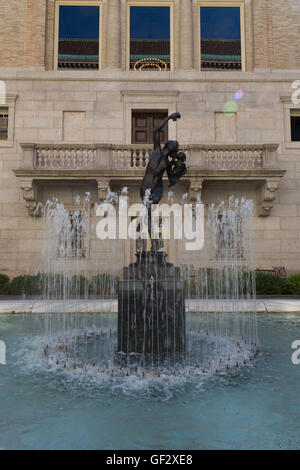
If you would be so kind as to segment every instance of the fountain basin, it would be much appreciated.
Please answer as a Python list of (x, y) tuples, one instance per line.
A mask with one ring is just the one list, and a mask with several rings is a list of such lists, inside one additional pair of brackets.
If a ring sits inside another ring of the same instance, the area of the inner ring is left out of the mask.
[[(7, 366), (0, 366), (0, 400), (1, 404), (0, 421), (0, 448), (13, 449), (276, 449), (299, 449), (299, 410), (300, 367), (291, 363), (291, 344), (296, 338), (300, 338), (300, 315), (292, 313), (287, 315), (258, 315), (258, 331), (260, 339), (260, 354), (257, 360), (243, 367), (228, 372), (189, 378), (177, 376), (167, 380), (163, 377), (154, 377), (149, 374), (138, 380), (132, 376), (107, 380), (103, 375), (95, 376), (79, 368), (74, 371), (58, 367), (45, 367), (43, 348), (45, 344), (44, 327), (45, 315), (0, 315), (0, 338), (7, 344)], [(117, 315), (80, 314), (78, 320), (89, 319), (89, 325), (108, 330), (112, 329), (116, 344)], [(187, 326), (196, 330), (202, 319), (201, 315), (187, 315)], [(64, 354), (64, 350), (58, 350), (56, 354)]]

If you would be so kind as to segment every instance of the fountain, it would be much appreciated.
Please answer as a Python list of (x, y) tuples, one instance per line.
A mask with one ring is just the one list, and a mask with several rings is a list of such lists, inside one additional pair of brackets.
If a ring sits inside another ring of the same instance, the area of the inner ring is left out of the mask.
[[(209, 206), (206, 227), (206, 242), (201, 254), (201, 265), (194, 267), (195, 252), (185, 250), (185, 239), (178, 243), (178, 261), (180, 268), (169, 263), (161, 241), (151, 237), (152, 217), (152, 205), (158, 203), (162, 196), (162, 177), (166, 170), (171, 187), (185, 174), (185, 155), (178, 151), (178, 142), (168, 142), (161, 151), (159, 141), (159, 129), (155, 129), (154, 149), (141, 188), (141, 196), (146, 208), (151, 247), (147, 251), (147, 241), (142, 239), (136, 254), (136, 261), (123, 268), (121, 280), (116, 272), (104, 273), (100, 258), (96, 261), (97, 273), (91, 277), (88, 264), (80, 259), (93, 229), (90, 214), (90, 197), (87, 193), (82, 201), (77, 200), (78, 209), (73, 209), (72, 214), (57, 200), (48, 201), (44, 208), (44, 239), (43, 264), (40, 268), (47, 308), (44, 325), (44, 337), (40, 354), (43, 358), (42, 366), (61, 371), (77, 379), (84, 377), (94, 383), (137, 388), (136, 379), (142, 379), (146, 387), (153, 383), (174, 385), (191, 381), (198, 382), (215, 374), (225, 374), (251, 363), (258, 355), (255, 303), (255, 277), (253, 267), (253, 201), (231, 197), (228, 201)], [(93, 306), (105, 299), (106, 309), (110, 303), (112, 313), (93, 314)], [(112, 259), (119, 250), (118, 240), (110, 240)], [(117, 202), (118, 194), (108, 190), (107, 201)], [(175, 120), (181, 116), (177, 113), (167, 118)], [(182, 196), (181, 204), (186, 203), (186, 195)], [(114, 309), (117, 299), (118, 315)]]

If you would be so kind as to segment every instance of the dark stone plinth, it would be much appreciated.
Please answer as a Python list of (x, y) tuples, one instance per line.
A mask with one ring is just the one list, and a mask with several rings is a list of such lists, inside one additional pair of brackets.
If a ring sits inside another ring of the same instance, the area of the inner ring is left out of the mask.
[(127, 354), (134, 353), (152, 357), (154, 356), (163, 357), (175, 354), (182, 355), (185, 351), (185, 306), (184, 283), (180, 277), (180, 269), (165, 261), (167, 256), (165, 252), (143, 252), (137, 254), (137, 261), (123, 269), (123, 281), (119, 282), (118, 303), (118, 351)]

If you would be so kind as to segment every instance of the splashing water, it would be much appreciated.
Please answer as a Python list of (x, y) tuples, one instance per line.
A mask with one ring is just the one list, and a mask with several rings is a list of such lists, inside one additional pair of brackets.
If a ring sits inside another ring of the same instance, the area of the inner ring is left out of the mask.
[[(76, 199), (78, 207), (71, 211), (56, 199), (47, 202), (44, 208), (44, 230), (43, 265), (40, 270), (43, 283), (44, 297), (48, 305), (44, 323), (44, 336), (32, 344), (39, 359), (36, 363), (40, 367), (62, 372), (76, 380), (81, 380), (84, 375), (99, 384), (130, 387), (136, 389), (136, 380), (142, 380), (145, 388), (151, 382), (170, 384), (202, 380), (216, 373), (223, 374), (252, 362), (258, 356), (255, 302), (255, 280), (253, 266), (253, 202), (245, 199), (230, 198), (227, 204), (223, 203), (209, 206), (206, 233), (206, 243), (196, 266), (196, 253), (179, 250), (178, 255), (184, 282), (187, 302), (196, 303), (197, 315), (188, 315), (185, 324), (185, 353), (180, 355), (175, 353), (159, 358), (154, 353), (154, 344), (151, 359), (147, 364), (141, 355), (135, 354), (123, 358), (116, 354), (117, 348), (116, 320), (114, 316), (105, 322), (101, 314), (93, 316), (93, 321), (78, 309), (78, 300), (105, 297), (109, 300), (116, 297), (118, 290), (118, 276), (109, 273), (99, 274), (90, 279), (87, 251), (91, 230), (90, 195), (86, 194), (82, 200)], [(118, 202), (118, 195), (109, 189), (105, 202)], [(176, 301), (171, 306), (163, 305), (170, 316), (175, 315)], [(169, 345), (175, 332), (167, 330), (165, 341)], [(152, 311), (144, 314), (144, 322), (154, 321)], [(178, 283), (175, 276), (172, 288), (174, 298), (177, 294)], [(159, 268), (155, 264), (151, 272), (153, 284)], [(145, 195), (146, 203), (151, 197), (151, 192)], [(160, 301), (159, 296), (155, 296), (153, 287), (152, 298)], [(134, 335), (140, 334), (137, 328), (133, 325)], [(123, 188), (121, 194), (127, 194), (127, 188)]]

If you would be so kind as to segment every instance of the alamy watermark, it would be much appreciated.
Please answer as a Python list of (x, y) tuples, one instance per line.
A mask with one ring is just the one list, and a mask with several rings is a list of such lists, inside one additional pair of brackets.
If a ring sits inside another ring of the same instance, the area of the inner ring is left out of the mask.
[(292, 103), (295, 105), (299, 105), (300, 103), (300, 80), (296, 80), (291, 84), (292, 89), (296, 89), (295, 90), (292, 94)]
[[(96, 227), (96, 234), (99, 240), (124, 240), (129, 239), (134, 240), (141, 239), (146, 240), (151, 232), (151, 239), (158, 239), (169, 240), (171, 237), (171, 220), (173, 217), (173, 238), (176, 240), (185, 240), (185, 247), (187, 251), (201, 250), (204, 245), (204, 205), (198, 202), (193, 209), (192, 204), (150, 204), (149, 209), (143, 204), (139, 203), (128, 206), (128, 196), (120, 196), (118, 210), (112, 203), (105, 202), (97, 207), (96, 215), (101, 218)], [(151, 222), (151, 231), (148, 229)]]
[(300, 340), (296, 340), (292, 343), (291, 347), (292, 349), (296, 349), (295, 350), (292, 355), (291, 360), (294, 365), (299, 365), (300, 363)]
[(0, 365), (5, 365), (6, 363), (6, 345), (4, 341), (0, 340)]
[(6, 103), (6, 85), (4, 81), (2, 80), (0, 80), (0, 105), (5, 105)]

